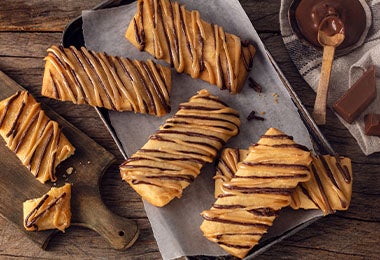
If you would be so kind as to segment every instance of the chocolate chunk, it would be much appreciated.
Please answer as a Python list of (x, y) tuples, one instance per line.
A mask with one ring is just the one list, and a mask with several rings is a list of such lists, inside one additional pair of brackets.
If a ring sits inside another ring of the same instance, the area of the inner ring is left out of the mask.
[(248, 121), (253, 120), (264, 121), (265, 119), (265, 118), (258, 116), (255, 115), (255, 111), (251, 111), (247, 118)]
[(353, 85), (351, 88), (349, 88), (343, 96), (339, 98), (333, 106), (333, 108), (343, 119), (349, 123), (351, 123), (372, 103), (376, 97), (375, 74), (375, 70), (373, 64)]
[(254, 89), (255, 92), (262, 93), (262, 89), (263, 90), (261, 85), (256, 82), (252, 77), (250, 77), (248, 78), (249, 82), (249, 88), (250, 86), (253, 90)]
[(365, 128), (365, 133), (366, 135), (375, 136), (380, 136), (380, 114), (370, 113), (371, 114), (367, 114), (364, 116)]

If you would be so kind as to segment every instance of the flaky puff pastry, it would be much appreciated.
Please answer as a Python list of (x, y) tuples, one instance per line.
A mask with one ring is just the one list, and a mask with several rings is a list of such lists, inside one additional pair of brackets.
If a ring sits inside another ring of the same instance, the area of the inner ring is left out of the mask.
[(127, 58), (111, 56), (101, 52), (95, 52), (82, 47), (79, 50), (72, 46), (68, 48), (53, 46), (47, 50), (48, 54), (45, 58), (45, 66), (42, 89), (42, 95), (63, 101), (70, 101), (76, 104), (88, 104), (92, 106), (108, 108), (109, 110), (126, 111), (131, 111), (159, 116), (167, 114), (170, 110), (171, 73), (170, 68), (156, 64), (152, 60), (143, 61), (131, 60)]
[(217, 153), (227, 141), (230, 138), (238, 133), (240, 122), (238, 112), (224, 104), (219, 98), (210, 94), (206, 90), (202, 90), (187, 102), (180, 104), (178, 112), (171, 118), (167, 119), (165, 123), (151, 136), (146, 144), (120, 166), (120, 171), (122, 179), (128, 183), (147, 201), (153, 205), (161, 207), (167, 204), (176, 197), (180, 198), (184, 189), (198, 176), (203, 165), (208, 162), (212, 162)]
[(352, 167), (350, 158), (345, 157), (326, 155), (321, 155), (313, 158), (313, 162), (310, 168), (311, 176), (310, 180), (304, 183), (300, 183), (296, 190), (292, 195), (292, 202), (290, 206), (295, 209), (301, 208), (306, 209), (321, 209), (325, 215), (333, 213), (337, 210), (347, 210), (351, 201), (352, 189)]
[[(351, 160), (345, 157), (326, 155), (313, 156), (313, 161), (309, 168), (311, 175), (310, 181), (299, 183), (292, 195), (292, 201), (290, 205), (293, 209), (320, 209), (325, 215), (333, 213), (337, 210), (347, 210), (350, 203), (352, 192), (352, 171)], [(238, 163), (245, 159), (250, 150), (231, 148), (225, 148), (222, 153), (218, 163), (215, 178), (215, 197), (223, 193), (222, 189), (223, 183), (228, 181), (236, 174)]]
[(189, 74), (193, 78), (198, 78), (215, 85), (222, 89), (227, 89), (234, 94), (240, 92), (243, 86), (249, 71), (252, 66), (253, 57), (256, 51), (253, 45), (245, 41), (243, 43), (238, 36), (225, 32), (223, 28), (215, 24), (208, 23), (201, 19), (199, 12), (195, 10), (191, 11), (186, 10), (184, 5), (168, 0), (137, 0), (137, 12), (130, 23), (125, 36), (134, 46), (151, 54), (158, 59), (164, 60), (169, 63), (175, 68), (177, 72)]
[(63, 134), (57, 122), (49, 119), (34, 98), (26, 91), (20, 91), (12, 96), (0, 102), (0, 134), (5, 141), (8, 148), (14, 152), (21, 161), (42, 184), (48, 181), (56, 181), (55, 170), (59, 163), (66, 159), (74, 153), (75, 149)]
[(222, 187), (224, 182), (230, 181), (235, 174), (238, 168), (238, 163), (242, 161), (247, 157), (249, 153), (248, 149), (225, 148), (222, 152), (217, 165), (216, 169), (216, 173), (214, 177), (215, 183), (215, 188), (214, 195), (216, 199), (222, 192), (223, 194)]
[(255, 246), (273, 223), (281, 208), (289, 205), (291, 201), (291, 195), (298, 183), (309, 180), (310, 176), (308, 167), (312, 160), (310, 152), (294, 142), (291, 137), (274, 128), (270, 128), (261, 138), (257, 144), (250, 147), (248, 156), (238, 164), (237, 173), (228, 181), (223, 183), (222, 192), (209, 210), (205, 210), (201, 214), (204, 220), (200, 227), (205, 237), (216, 243), (229, 253), (237, 257), (242, 258)]
[(48, 193), (39, 198), (28, 200), (23, 203), (24, 226), (26, 230), (31, 231), (39, 231), (51, 229), (58, 229), (64, 232), (66, 228), (70, 227), (71, 221), (71, 211), (70, 207), (71, 193), (71, 185), (67, 183), (63, 186), (58, 188), (53, 187)]

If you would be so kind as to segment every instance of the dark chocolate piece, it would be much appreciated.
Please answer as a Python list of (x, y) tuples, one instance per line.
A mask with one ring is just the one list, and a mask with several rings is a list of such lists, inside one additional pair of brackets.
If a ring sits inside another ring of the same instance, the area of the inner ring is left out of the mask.
[(256, 82), (252, 77), (250, 77), (248, 78), (249, 82), (249, 87), (251, 87), (255, 91), (259, 93), (262, 93), (263, 90), (261, 85)]
[(253, 120), (264, 121), (265, 119), (265, 118), (258, 116), (255, 115), (256, 112), (255, 111), (251, 111), (247, 118), (248, 121)]
[(347, 122), (351, 124), (374, 100), (376, 97), (375, 74), (375, 70), (373, 64), (353, 85), (351, 88), (349, 88), (343, 96), (339, 98), (333, 106), (333, 109)]
[(376, 136), (380, 136), (380, 114), (370, 113), (371, 114), (367, 114), (364, 116), (365, 128), (365, 134), (367, 135)]

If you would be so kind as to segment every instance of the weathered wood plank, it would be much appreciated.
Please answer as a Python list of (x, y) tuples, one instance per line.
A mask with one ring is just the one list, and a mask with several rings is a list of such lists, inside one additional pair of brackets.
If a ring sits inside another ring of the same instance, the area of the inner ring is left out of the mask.
[(0, 18), (0, 31), (16, 31), (57, 32), (62, 31), (69, 22), (81, 14), (81, 10), (90, 9), (102, 1), (103, 0), (87, 1), (78, 1), (74, 0), (60, 1), (41, 0), (37, 1), (11, 0), (3, 0), (1, 5)]
[(279, 28), (279, 24), (278, 13), (280, 6), (280, 1), (270, 0), (269, 1), (263, 0), (254, 1), (248, 0), (240, 0), (242, 7), (246, 10), (247, 14), (255, 28), (259, 32), (275, 32), (279, 33), (280, 29)]
[(54, 44), (59, 44), (61, 40), (62, 34), (61, 32), (53, 33), (47, 32), (43, 33), (19, 32), (0, 32), (1, 51), (0, 54), (1, 57), (15, 57), (24, 58), (31, 57), (42, 59), (47, 54), (46, 52), (47, 48)]
[(378, 239), (372, 230), (378, 228), (378, 223), (368, 222), (365, 223), (353, 220), (347, 221), (340, 219), (335, 216), (330, 216), (313, 224), (295, 235), (276, 245), (257, 259), (272, 259), (283, 255), (287, 259), (331, 259), (335, 258), (342, 259), (373, 259), (377, 258), (380, 250), (377, 245)]

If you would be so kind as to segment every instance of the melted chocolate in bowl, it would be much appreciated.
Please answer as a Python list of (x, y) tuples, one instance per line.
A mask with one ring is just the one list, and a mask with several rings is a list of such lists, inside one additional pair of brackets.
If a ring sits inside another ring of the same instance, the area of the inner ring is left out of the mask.
[(336, 16), (344, 23), (345, 39), (342, 44), (337, 47), (337, 49), (344, 49), (350, 47), (359, 41), (366, 28), (366, 13), (360, 1), (356, 0), (295, 0), (292, 4), (291, 9), (289, 12), (290, 22), (293, 29), (299, 38), (303, 39), (310, 43), (315, 47), (322, 48), (318, 41), (318, 28), (322, 20), (327, 16)]

